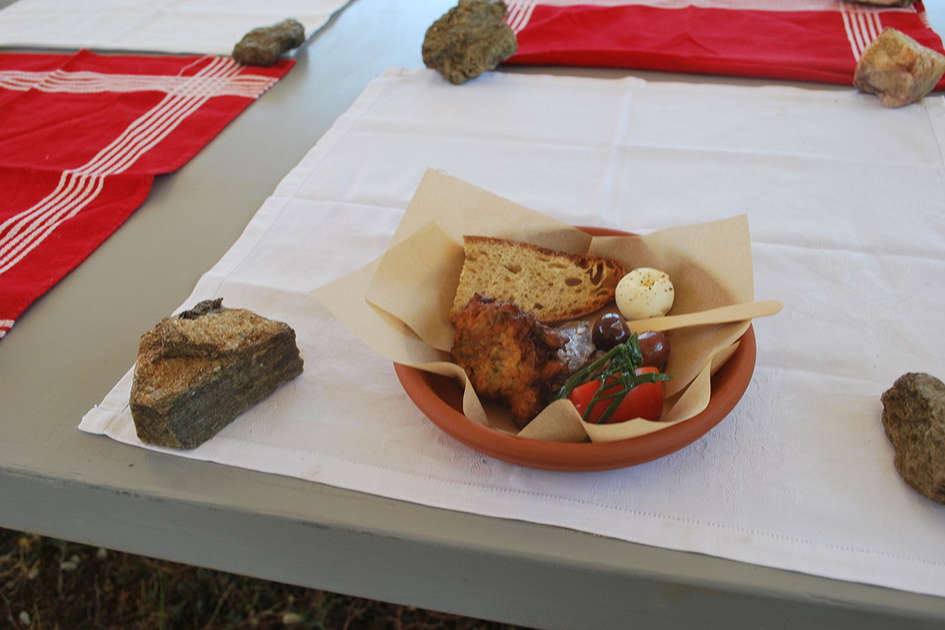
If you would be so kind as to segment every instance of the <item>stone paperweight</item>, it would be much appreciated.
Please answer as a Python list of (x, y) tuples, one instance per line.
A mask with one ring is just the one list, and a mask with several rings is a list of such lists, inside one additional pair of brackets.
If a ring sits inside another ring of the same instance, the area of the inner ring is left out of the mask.
[(130, 406), (138, 437), (144, 442), (172, 448), (192, 449), (209, 439), (244, 411), (264, 399), (280, 386), (303, 372), (303, 362), (296, 344), (294, 331), (288, 324), (267, 319), (248, 310), (222, 308), (222, 298), (203, 302), (175, 317), (165, 318), (141, 337), (130, 400)]
[(451, 83), (460, 84), (498, 66), (517, 51), (517, 41), (514, 32), (504, 21), (507, 9), (504, 2), (492, 2), (488, 0), (460, 0), (458, 4), (433, 23), (426, 32), (422, 47), (422, 58), (425, 65), (440, 72)]
[(252, 29), (235, 45), (232, 56), (235, 61), (247, 65), (268, 66), (274, 64), (283, 53), (299, 46), (305, 41), (304, 26), (296, 20), (290, 18), (273, 25)]
[(945, 503), (945, 383), (931, 375), (920, 373), (907, 373), (899, 378), (882, 396), (883, 409), (882, 420), (886, 432), (895, 450), (894, 466), (906, 482), (923, 495), (940, 503)]
[(919, 101), (934, 88), (945, 72), (945, 56), (920, 44), (905, 34), (892, 28), (886, 28), (865, 50), (855, 69), (854, 86), (863, 91), (876, 94), (882, 104), (887, 107), (899, 107)]

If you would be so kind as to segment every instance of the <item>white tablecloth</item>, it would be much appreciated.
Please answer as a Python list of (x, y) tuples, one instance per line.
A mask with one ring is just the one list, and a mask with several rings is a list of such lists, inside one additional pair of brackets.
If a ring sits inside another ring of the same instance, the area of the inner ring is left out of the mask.
[[(943, 378), (945, 278), (945, 102), (938, 96), (899, 110), (883, 109), (873, 97), (850, 90), (747, 87), (494, 74), (454, 87), (429, 70), (393, 70), (373, 82), (266, 201), (232, 249), (200, 280), (186, 306), (211, 296), (293, 324), (306, 362), (305, 373), (199, 448), (179, 455), (272, 472), (439, 507), (562, 526), (669, 548), (696, 551), (753, 563), (945, 596), (945, 508), (915, 493), (898, 477), (880, 419), (880, 394), (906, 371), (927, 371)], [(756, 299), (782, 299), (782, 313), (754, 322), (759, 352), (753, 380), (743, 400), (720, 425), (689, 447), (662, 459), (629, 469), (584, 474), (538, 471), (496, 461), (460, 445), (434, 427), (406, 398), (389, 363), (370, 352), (311, 296), (312, 289), (357, 269), (383, 252), (426, 168), (435, 167), (539, 211), (574, 224), (610, 226), (638, 232), (747, 213), (752, 231)], [(130, 372), (83, 420), (80, 428), (138, 446), (127, 406)]]
[(252, 28), (269, 25), (291, 17), (304, 25), (306, 38), (323, 26), (334, 13), (344, 7), (350, 0), (188, 0), (68, 0), (20, 0), (0, 11), (0, 46), (137, 51), (229, 55), (238, 41)]

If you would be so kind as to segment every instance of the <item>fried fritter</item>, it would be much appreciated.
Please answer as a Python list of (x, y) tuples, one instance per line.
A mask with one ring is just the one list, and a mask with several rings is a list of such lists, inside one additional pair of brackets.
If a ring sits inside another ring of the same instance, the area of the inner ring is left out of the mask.
[(454, 359), (467, 373), (476, 391), (480, 396), (503, 400), (508, 403), (517, 424), (522, 427), (544, 408), (543, 387), (567, 371), (566, 365), (555, 358), (555, 352), (567, 341), (552, 329), (542, 324), (530, 313), (523, 312), (515, 303), (494, 301), (477, 293), (469, 301), (464, 309), (453, 320), (456, 333), (452, 354)]

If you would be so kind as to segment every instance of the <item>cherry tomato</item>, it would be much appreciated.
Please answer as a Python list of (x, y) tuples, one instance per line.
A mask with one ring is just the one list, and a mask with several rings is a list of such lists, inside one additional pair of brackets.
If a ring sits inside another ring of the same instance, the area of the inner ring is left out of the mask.
[[(640, 384), (629, 391), (613, 414), (604, 423), (615, 423), (630, 420), (638, 417), (656, 421), (660, 418), (663, 402), (663, 382)], [(582, 417), (590, 402), (600, 386), (600, 381), (593, 381), (577, 387), (570, 393), (568, 397)], [(605, 399), (596, 401), (587, 421), (591, 423), (597, 423), (613, 399)], [(656, 367), (641, 367), (636, 370), (636, 374), (652, 373), (659, 372)], [(615, 383), (611, 388), (609, 378), (604, 394), (617, 391), (619, 386)]]

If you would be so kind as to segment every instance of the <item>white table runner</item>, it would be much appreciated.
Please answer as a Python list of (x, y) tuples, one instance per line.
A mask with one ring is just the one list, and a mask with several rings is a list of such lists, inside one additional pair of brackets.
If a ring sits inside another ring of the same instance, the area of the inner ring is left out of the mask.
[(344, 7), (351, 0), (270, 0), (262, 3), (257, 0), (94, 0), (81, 2), (73, 0), (20, 0), (0, 11), (0, 46), (137, 51), (229, 55), (238, 41), (252, 28), (269, 25), (291, 17), (304, 25), (306, 38), (323, 26), (334, 13)]
[[(490, 74), (457, 88), (427, 70), (393, 70), (374, 81), (268, 198), (235, 245), (199, 282), (186, 306), (211, 296), (288, 322), (296, 329), (306, 372), (201, 447), (178, 455), (278, 473), (434, 506), (562, 526), (633, 541), (945, 597), (945, 508), (917, 494), (898, 477), (880, 420), (880, 395), (904, 371), (926, 371), (944, 378), (945, 337), (940, 332), (945, 300), (941, 280), (945, 275), (945, 103), (940, 96), (900, 110), (884, 110), (874, 98), (851, 90), (748, 87)], [(752, 384), (732, 414), (702, 439), (670, 456), (638, 467), (599, 473), (556, 473), (518, 467), (478, 454), (441, 433), (408, 401), (389, 364), (366, 349), (311, 296), (312, 290), (365, 264), (383, 252), (421, 176), (431, 166), (564, 221), (642, 231), (747, 213), (752, 228), (756, 298), (783, 300), (781, 314), (755, 322), (759, 356)], [(130, 373), (83, 419), (80, 429), (139, 446), (127, 406)]]

